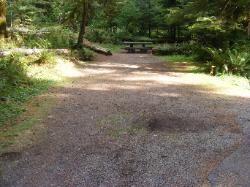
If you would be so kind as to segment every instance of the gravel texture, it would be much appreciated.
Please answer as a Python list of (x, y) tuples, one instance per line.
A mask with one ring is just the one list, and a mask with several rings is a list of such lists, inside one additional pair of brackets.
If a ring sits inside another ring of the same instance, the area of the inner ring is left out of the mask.
[[(230, 179), (237, 179), (237, 174), (232, 174), (239, 165), (245, 165), (244, 169), (250, 168), (250, 150), (247, 139), (250, 118), (249, 97), (231, 96), (217, 93), (213, 87), (207, 87), (200, 83), (199, 76), (193, 75), (194, 79), (186, 79), (189, 74), (176, 71), (174, 65), (165, 65), (156, 58), (149, 54), (116, 54), (111, 57), (99, 57), (97, 62), (81, 69), (81, 76), (72, 79), (72, 83), (59, 89), (53, 90), (52, 94), (58, 99), (58, 103), (43, 124), (47, 129), (42, 140), (22, 152), (8, 155), (2, 158), (2, 178), (0, 186), (21, 186), (36, 187), (61, 186), (65, 187), (82, 186), (172, 186), (227, 186), (231, 184), (226, 171), (230, 167), (230, 174), (236, 177)], [(236, 173), (244, 175), (244, 184), (250, 184), (249, 171)], [(235, 162), (244, 156), (244, 161)], [(247, 148), (242, 149), (247, 144)]]

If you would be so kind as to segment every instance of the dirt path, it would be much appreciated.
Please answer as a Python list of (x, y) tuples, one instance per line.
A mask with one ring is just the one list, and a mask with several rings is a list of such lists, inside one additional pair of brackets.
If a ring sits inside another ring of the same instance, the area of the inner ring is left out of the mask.
[[(231, 173), (230, 178), (223, 182), (224, 171), (220, 165), (247, 141), (247, 129), (250, 119), (249, 99), (250, 94), (246, 96), (233, 96), (221, 94), (215, 90), (201, 84), (198, 76), (186, 73), (176, 72), (172, 66), (164, 66), (157, 58), (150, 55), (130, 54), (116, 54), (112, 57), (101, 57), (98, 63), (91, 64), (81, 70), (81, 75), (73, 80), (71, 84), (55, 91), (51, 94), (56, 95), (59, 101), (49, 116), (43, 122), (47, 130), (44, 139), (11, 159), (5, 159), (3, 165), (3, 176), (0, 186), (66, 186), (70, 187), (78, 186), (207, 186), (221, 184), (232, 185), (237, 184), (237, 177), (235, 173)], [(250, 166), (249, 158), (244, 165)], [(249, 180), (242, 185), (248, 184)]]

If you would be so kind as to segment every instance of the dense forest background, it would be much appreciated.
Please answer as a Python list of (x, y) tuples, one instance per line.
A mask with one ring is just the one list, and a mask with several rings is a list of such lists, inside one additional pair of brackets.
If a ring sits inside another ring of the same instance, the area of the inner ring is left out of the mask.
[[(8, 33), (15, 41), (15, 45), (24, 46), (32, 48), (36, 47), (51, 48), (69, 48), (81, 46), (83, 39), (85, 38), (93, 42), (118, 44), (124, 41), (152, 41), (158, 44), (167, 44), (157, 48), (156, 54), (177, 54), (194, 55), (198, 61), (208, 63), (210, 67), (215, 67), (214, 75), (216, 72), (239, 74), (238, 75), (248, 76), (249, 66), (250, 11), (250, 0), (159, 0), (70, 0), (42, 0), (38, 1), (34, 0), (1, 0), (0, 31), (0, 35), (7, 37)], [(6, 24), (9, 32), (5, 31)], [(7, 17), (7, 24), (5, 21)]]

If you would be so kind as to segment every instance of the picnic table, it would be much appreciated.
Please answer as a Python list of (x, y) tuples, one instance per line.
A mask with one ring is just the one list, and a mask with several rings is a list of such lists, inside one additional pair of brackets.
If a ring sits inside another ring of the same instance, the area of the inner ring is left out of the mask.
[(124, 45), (127, 45), (127, 47), (125, 47), (125, 50), (127, 50), (129, 54), (130, 53), (135, 53), (137, 49), (138, 50), (141, 52), (147, 53), (149, 49), (150, 51), (152, 48), (153, 47), (148, 47), (145, 45), (150, 44), (154, 44), (151, 42), (123, 42)]

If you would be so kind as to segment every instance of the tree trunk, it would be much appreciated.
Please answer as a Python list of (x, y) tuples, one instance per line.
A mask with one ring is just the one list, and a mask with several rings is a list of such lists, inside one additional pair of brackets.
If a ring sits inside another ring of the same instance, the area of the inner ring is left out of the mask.
[[(152, 15), (151, 14), (150, 12), (150, 16), (149, 21), (148, 19), (149, 22), (148, 27), (148, 35), (150, 39), (151, 37), (151, 29), (152, 21), (152, 17), (151, 16), (154, 16)], [(151, 0), (149, 0), (149, 11), (151, 12), (152, 11), (151, 8), (152, 8), (151, 4)]]
[(248, 27), (248, 38), (250, 38), (250, 20), (249, 18)]
[(6, 0), (0, 0), (0, 39), (7, 38), (7, 31), (6, 16)]
[(170, 41), (174, 43), (175, 41), (176, 43), (176, 27), (177, 26), (174, 25), (170, 26)]
[(149, 24), (148, 31), (148, 35), (150, 39), (151, 37), (151, 25)]
[(87, 13), (88, 9), (88, 0), (84, 0), (82, 7), (82, 17), (80, 29), (78, 40), (77, 45), (80, 46), (81, 46), (83, 42), (84, 36), (86, 29), (87, 19), (88, 11)]

